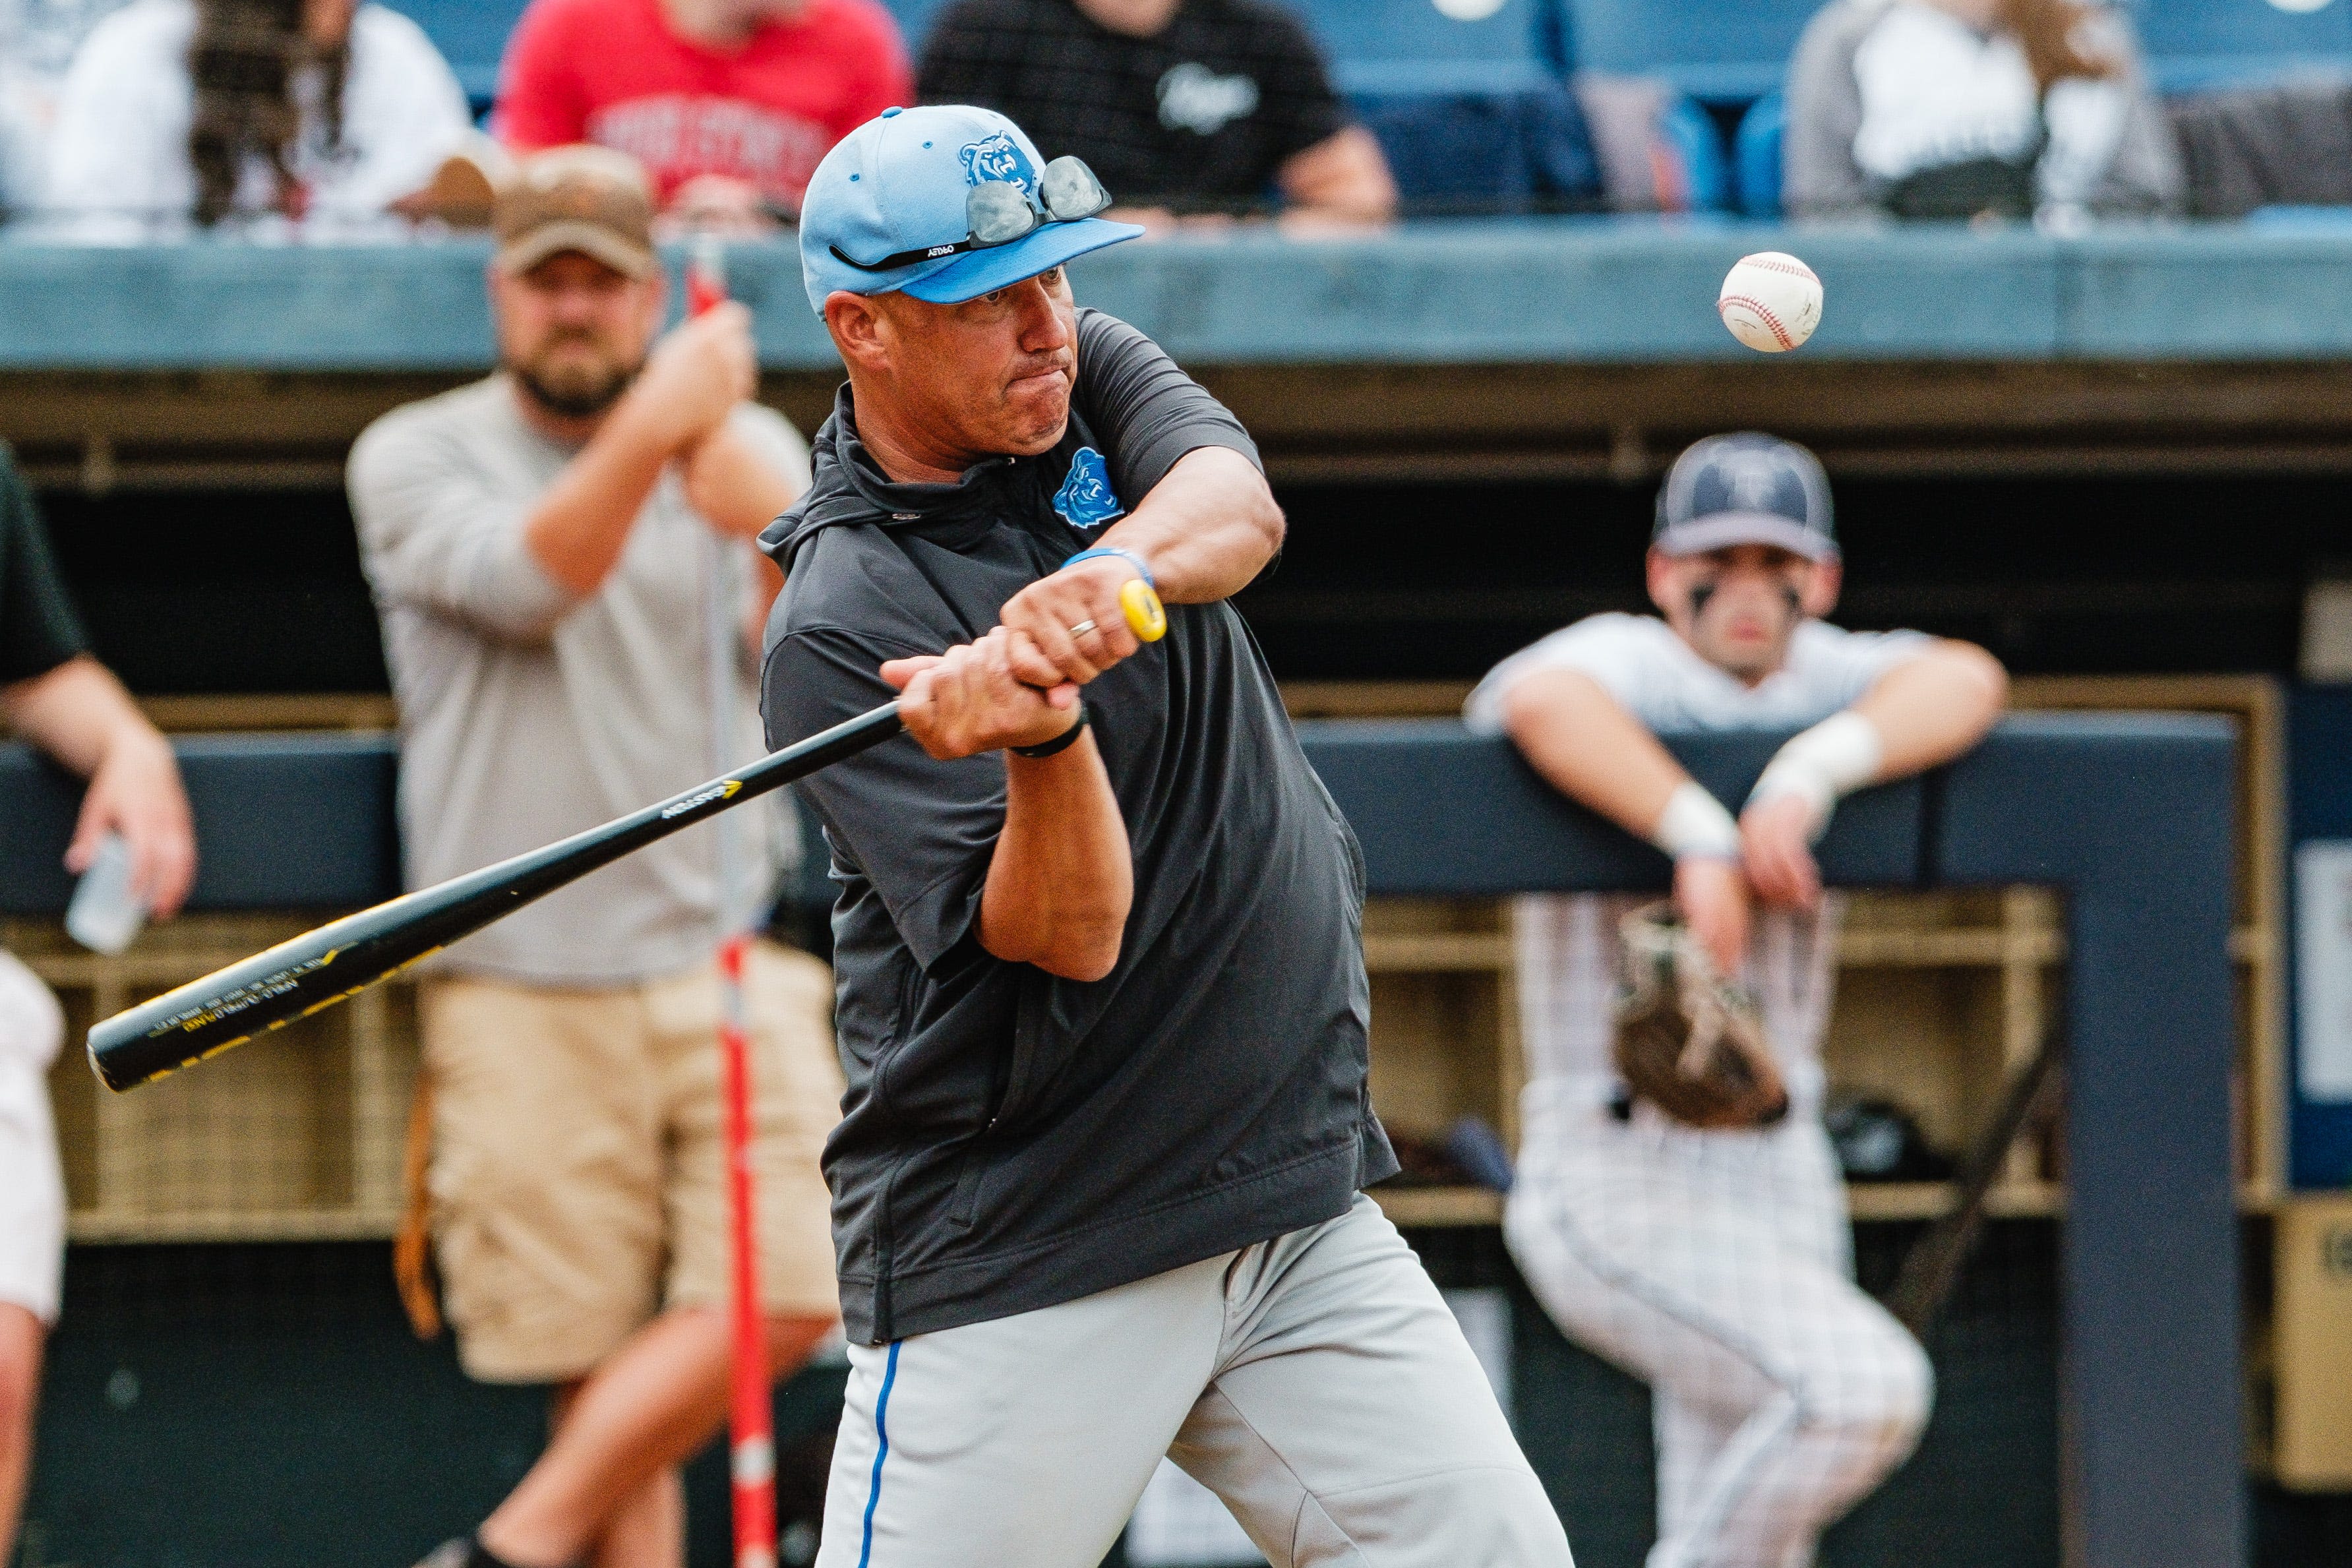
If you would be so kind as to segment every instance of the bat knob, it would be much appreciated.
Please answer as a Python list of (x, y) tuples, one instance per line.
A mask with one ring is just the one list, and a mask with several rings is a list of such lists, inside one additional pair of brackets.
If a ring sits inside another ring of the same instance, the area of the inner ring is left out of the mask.
[(1119, 592), (1119, 599), (1127, 624), (1135, 636), (1144, 643), (1156, 642), (1164, 637), (1168, 625), (1164, 605), (1151, 584), (1138, 577), (1124, 583)]

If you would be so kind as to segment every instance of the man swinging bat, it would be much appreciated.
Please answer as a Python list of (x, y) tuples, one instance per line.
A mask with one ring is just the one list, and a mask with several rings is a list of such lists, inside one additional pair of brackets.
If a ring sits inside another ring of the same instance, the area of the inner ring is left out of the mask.
[[(1412, 1254), (1360, 1189), (1397, 1168), (1367, 1096), (1360, 853), (1297, 743), (1265, 663), (1228, 599), (1272, 560), (1284, 528), (1245, 431), (1139, 331), (1074, 304), (1063, 263), (1140, 232), (1097, 219), (1110, 199), (1076, 159), (1045, 163), (1011, 121), (969, 107), (892, 110), (840, 143), (811, 182), (800, 237), (807, 288), (850, 377), (817, 442), (814, 488), (762, 540), (790, 579), (769, 626), (762, 702), (772, 745), (799, 741), (898, 693), (907, 733), (815, 774), (806, 786), (834, 856), (839, 1039), (850, 1087), (825, 1158), (853, 1372), (828, 1495), (821, 1568), (1094, 1568), (1164, 1454), (1217, 1492), (1275, 1564), (1566, 1566), (1566, 1539), (1450, 1314)], [(1151, 581), (1170, 605), (1165, 639), (1141, 645), (1122, 622), (1121, 589)]]

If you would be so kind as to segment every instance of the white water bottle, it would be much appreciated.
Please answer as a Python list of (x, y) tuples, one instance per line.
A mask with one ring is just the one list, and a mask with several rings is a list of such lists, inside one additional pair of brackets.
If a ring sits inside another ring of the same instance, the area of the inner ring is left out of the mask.
[(119, 833), (106, 834), (90, 865), (79, 879), (64, 918), (68, 934), (86, 948), (110, 956), (124, 952), (143, 926), (149, 909), (131, 887), (132, 857), (129, 844)]

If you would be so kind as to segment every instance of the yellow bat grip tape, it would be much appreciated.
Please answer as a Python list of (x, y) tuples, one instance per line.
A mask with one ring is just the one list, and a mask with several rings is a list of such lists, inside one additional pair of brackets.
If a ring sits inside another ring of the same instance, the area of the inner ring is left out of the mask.
[(1137, 637), (1147, 643), (1160, 641), (1166, 633), (1168, 623), (1164, 606), (1151, 584), (1138, 577), (1124, 583), (1118, 594), (1127, 624)]

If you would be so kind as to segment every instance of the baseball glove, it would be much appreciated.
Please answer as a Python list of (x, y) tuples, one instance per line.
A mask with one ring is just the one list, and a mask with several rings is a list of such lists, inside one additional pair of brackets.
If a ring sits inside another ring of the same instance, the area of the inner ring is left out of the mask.
[(1634, 1100), (1647, 1101), (1675, 1121), (1702, 1129), (1753, 1129), (1776, 1123), (1786, 1115), (1790, 1103), (1754, 1004), (1744, 990), (1718, 977), (1706, 952), (1677, 918), (1670, 903), (1658, 902), (1630, 912), (1621, 922), (1625, 984), (1614, 1010), (1614, 1057), (1617, 1069)]

